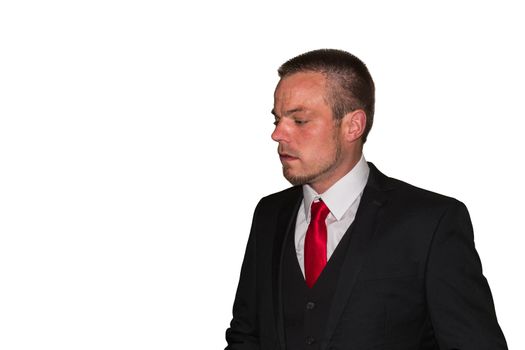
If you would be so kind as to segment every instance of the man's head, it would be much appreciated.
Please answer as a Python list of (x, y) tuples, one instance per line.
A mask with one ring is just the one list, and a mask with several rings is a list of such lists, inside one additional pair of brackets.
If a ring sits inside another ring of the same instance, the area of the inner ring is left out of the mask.
[(289, 60), (282, 65), (278, 70), (279, 77), (283, 79), (293, 74), (300, 72), (316, 72), (324, 74), (327, 79), (327, 98), (333, 113), (333, 117), (337, 120), (342, 119), (346, 114), (358, 109), (362, 109), (366, 115), (366, 127), (362, 137), (362, 143), (365, 143), (369, 132), (373, 123), (375, 100), (375, 87), (371, 76), (365, 64), (357, 57), (345, 51), (332, 49), (321, 49), (304, 53)]
[(318, 193), (322, 193), (353, 168), (360, 158), (363, 144), (371, 125), (374, 106), (374, 85), (366, 67), (361, 61), (346, 52), (334, 50), (317, 50), (299, 56), (288, 61), (279, 68), (280, 80), (275, 92), (273, 113), (275, 117), (275, 128), (271, 138), (280, 144), (278, 149), (283, 168), (284, 175), (293, 185), (310, 184)]

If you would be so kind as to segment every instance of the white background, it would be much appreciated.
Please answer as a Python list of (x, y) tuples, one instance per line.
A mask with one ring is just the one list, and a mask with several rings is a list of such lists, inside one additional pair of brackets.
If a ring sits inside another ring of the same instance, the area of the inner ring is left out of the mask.
[(0, 6), (0, 349), (222, 349), (253, 209), (261, 196), (287, 188), (270, 134), (272, 130), (272, 106), (277, 67), (286, 60), (308, 50), (324, 47), (347, 49), (366, 62), (377, 84), (376, 121), (364, 154), (385, 173), (422, 187), (458, 198), (468, 205), (474, 224), (477, 247), (494, 296), (498, 317), (511, 349), (525, 349), (521, 316), (525, 313), (523, 201), (524, 99), (525, 63), (523, 11), (517, 1), (479, 2), (442, 1), (433, 5), (423, 1), (345, 2), (326, 1), (268, 2), (196, 1), (179, 5), (172, 1), (3, 1)]

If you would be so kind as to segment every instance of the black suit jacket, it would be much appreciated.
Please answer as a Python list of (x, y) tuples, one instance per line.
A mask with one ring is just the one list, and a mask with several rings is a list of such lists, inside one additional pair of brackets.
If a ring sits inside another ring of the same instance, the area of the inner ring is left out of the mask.
[[(507, 349), (506, 343), (497, 321), (490, 289), (482, 273), (481, 264), (474, 245), (472, 226), (466, 207), (457, 200), (417, 188), (406, 183), (385, 176), (370, 163), (370, 174), (355, 219), (346, 256), (341, 271), (321, 344), (319, 349), (356, 349), (413, 350), (431, 349), (492, 350)], [(302, 199), (302, 187), (294, 187), (262, 199), (256, 207), (233, 309), (233, 318), (226, 335), (229, 350), (268, 349), (285, 349), (282, 308), (281, 270), (284, 241), (287, 235), (294, 235), (295, 218)]]

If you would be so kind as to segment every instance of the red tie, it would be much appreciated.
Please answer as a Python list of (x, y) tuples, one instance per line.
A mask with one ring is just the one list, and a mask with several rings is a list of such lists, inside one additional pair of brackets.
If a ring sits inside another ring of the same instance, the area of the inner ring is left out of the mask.
[(310, 223), (306, 232), (304, 254), (305, 276), (307, 286), (312, 288), (327, 263), (327, 229), (325, 220), (330, 211), (323, 201), (320, 200), (311, 204), (311, 214)]

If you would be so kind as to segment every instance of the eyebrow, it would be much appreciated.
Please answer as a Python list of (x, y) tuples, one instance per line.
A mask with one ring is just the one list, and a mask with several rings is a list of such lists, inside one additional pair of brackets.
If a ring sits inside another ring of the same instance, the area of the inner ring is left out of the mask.
[[(284, 115), (286, 116), (289, 115), (299, 112), (304, 112), (305, 110), (304, 108), (300, 107), (299, 108), (295, 108), (290, 110), (285, 111)], [(277, 112), (276, 114), (275, 109), (272, 109), (271, 112), (275, 117), (278, 117)]]

